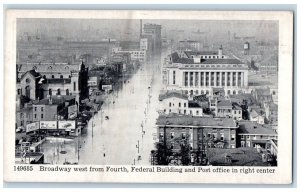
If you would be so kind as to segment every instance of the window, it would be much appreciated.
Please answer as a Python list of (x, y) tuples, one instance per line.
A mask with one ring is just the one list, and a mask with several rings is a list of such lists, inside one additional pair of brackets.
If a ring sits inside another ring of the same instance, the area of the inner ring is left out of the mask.
[(186, 107), (186, 103), (184, 103), (184, 107)]
[(55, 78), (54, 74), (53, 76), (52, 74), (52, 78)]
[(164, 135), (163, 132), (160, 132), (159, 135), (159, 139), (162, 140), (164, 139)]
[(244, 139), (244, 135), (241, 135), (241, 139)]
[(199, 111), (197, 109), (196, 114), (197, 115), (199, 115)]
[(37, 118), (37, 114), (34, 114), (34, 118)]
[(231, 140), (234, 141), (235, 139), (235, 134), (231, 134)]
[(171, 139), (175, 138), (174, 137), (174, 132), (171, 132), (170, 135)]
[(209, 139), (211, 137), (211, 133), (208, 133), (207, 136)]
[(30, 79), (28, 77), (26, 80), (26, 83), (30, 83)]
[(45, 108), (41, 107), (41, 111), (43, 111), (43, 109)]
[(73, 90), (76, 91), (76, 82), (73, 82)]
[(181, 107), (181, 102), (179, 102), (179, 107)]
[(49, 89), (49, 94), (51, 97), (52, 93), (52, 89)]
[(169, 113), (171, 113), (171, 109), (169, 109)]
[(245, 141), (241, 141), (241, 147), (245, 147)]
[(60, 75), (60, 78), (63, 79), (63, 75)]
[(186, 110), (184, 110), (184, 114), (186, 114)]
[(223, 141), (224, 141), (224, 133), (221, 133), (220, 136), (220, 140)]
[(34, 107), (34, 111), (37, 111), (37, 107)]
[(173, 83), (175, 86), (176, 80), (176, 71), (173, 71)]
[(186, 139), (186, 133), (182, 133), (182, 139)]
[(18, 95), (21, 95), (21, 89), (18, 89), (17, 92)]
[(71, 94), (69, 93), (69, 89), (66, 89), (66, 95), (67, 95)]
[(192, 110), (190, 110), (190, 115), (193, 115)]
[(166, 109), (164, 109), (164, 113), (166, 113)]
[(43, 119), (43, 114), (41, 114), (41, 119)]
[(251, 145), (250, 141), (247, 141), (247, 147), (251, 147)]
[(60, 89), (57, 89), (57, 95), (61, 95), (61, 93)]
[(173, 106), (172, 105), (171, 101), (170, 103), (169, 101), (169, 107)]

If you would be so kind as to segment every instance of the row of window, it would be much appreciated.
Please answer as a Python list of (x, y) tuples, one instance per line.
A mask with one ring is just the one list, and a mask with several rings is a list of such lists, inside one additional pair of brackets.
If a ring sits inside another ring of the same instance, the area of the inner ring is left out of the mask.
[[(203, 135), (203, 139), (204, 138), (208, 137), (207, 138), (217, 139), (218, 137), (217, 138), (217, 133), (207, 133), (207, 135)], [(180, 139), (186, 139), (187, 134), (184, 132), (182, 132), (180, 137), (182, 138)], [(175, 134), (174, 132), (170, 132), (170, 139), (174, 139), (175, 138)], [(230, 136), (230, 140), (233, 141), (235, 141), (235, 134), (231, 134)], [(224, 141), (224, 133), (220, 133), (220, 137), (219, 137), (221, 141)], [(162, 141), (164, 138), (164, 134), (162, 133), (161, 132), (159, 136)]]
[[(169, 107), (172, 107), (173, 104), (174, 107), (174, 103), (172, 104), (172, 102), (169, 102)], [(181, 102), (179, 102), (178, 105), (178, 107), (181, 107)], [(186, 107), (187, 105), (187, 103), (183, 103), (183, 106)]]
[[(182, 112), (179, 108), (178, 113), (181, 114), (185, 114), (186, 116), (187, 112), (184, 108), (183, 113)], [(191, 109), (189, 114), (192, 115), (193, 115), (193, 111)], [(196, 110), (196, 115), (199, 115), (199, 110)], [(166, 111), (168, 110), (164, 109), (164, 113), (168, 112)], [(173, 110), (169, 109), (169, 113), (173, 112), (171, 111)], [(176, 112), (176, 111), (175, 110), (175, 112)]]
[[(190, 90), (186, 90), (183, 92), (187, 95), (192, 95), (196, 94), (194, 95), (199, 95), (199, 93), (202, 95), (206, 94), (209, 95), (210, 91), (208, 90), (203, 91), (205, 90), (198, 91), (200, 90), (192, 90), (188, 91)], [(231, 94), (235, 95), (237, 94), (241, 92), (235, 90), (231, 91), (232, 90), (227, 90), (227, 94), (229, 95)]]
[(193, 68), (197, 67), (195, 68), (221, 68), (236, 67), (234, 68), (238, 67), (242, 67), (243, 65), (230, 64), (214, 65), (208, 65), (200, 64), (197, 64), (193, 65), (186, 65), (183, 67), (189, 68), (187, 67)]
[[(196, 86), (242, 86), (242, 72), (184, 72), (184, 85), (185, 87)], [(176, 75), (175, 71), (173, 71), (173, 84), (176, 84), (175, 79)], [(226, 80), (226, 74), (227, 76), (227, 83)]]

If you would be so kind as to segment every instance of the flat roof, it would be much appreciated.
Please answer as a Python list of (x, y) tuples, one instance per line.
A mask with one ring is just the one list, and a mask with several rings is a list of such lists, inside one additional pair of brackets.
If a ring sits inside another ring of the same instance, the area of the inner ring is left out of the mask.
[(170, 114), (168, 115), (160, 115), (157, 120), (156, 124), (160, 126), (181, 126), (179, 127), (185, 126), (189, 126), (197, 128), (208, 127), (233, 128), (237, 128), (235, 121), (231, 118), (222, 118), (202, 117), (197, 117), (188, 115)]

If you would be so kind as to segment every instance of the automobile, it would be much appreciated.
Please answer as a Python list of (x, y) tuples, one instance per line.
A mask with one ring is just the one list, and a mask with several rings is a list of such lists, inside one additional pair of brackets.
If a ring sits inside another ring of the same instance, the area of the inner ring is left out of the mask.
[(16, 130), (16, 133), (20, 133), (24, 130), (23, 129), (22, 127), (18, 127)]

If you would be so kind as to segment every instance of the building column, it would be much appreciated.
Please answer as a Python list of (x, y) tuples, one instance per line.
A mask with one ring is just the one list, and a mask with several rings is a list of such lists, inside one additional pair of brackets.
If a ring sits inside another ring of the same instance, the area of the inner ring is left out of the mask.
[(189, 88), (190, 86), (190, 72), (187, 72), (188, 76), (188, 79), (187, 84)]
[(248, 85), (248, 71), (246, 71), (243, 73), (244, 77), (244, 86), (247, 87)]
[(193, 86), (196, 87), (196, 83), (195, 85), (196, 81), (196, 72), (194, 70), (193, 75)]
[(211, 72), (209, 72), (209, 80), (208, 85), (210, 88), (211, 84)]
[(238, 76), (239, 72), (235, 72), (236, 74), (236, 87), (240, 86), (239, 85), (238, 80)]
[(225, 87), (227, 87), (227, 81), (228, 77), (227, 72), (225, 72)]
[(206, 72), (204, 70), (203, 75), (203, 81), (204, 79), (203, 87), (206, 87)]
[(216, 88), (217, 84), (217, 82), (216, 84), (217, 80), (217, 72), (214, 72), (214, 85)]
[(230, 72), (230, 87), (233, 87), (233, 72)]
[(222, 86), (222, 80), (223, 76), (222, 78), (222, 72), (219, 72), (219, 79), (220, 77), (219, 82), (220, 80), (219, 84), (221, 88)]
[(182, 86), (180, 87), (185, 87), (185, 71), (183, 71), (182, 74)]

